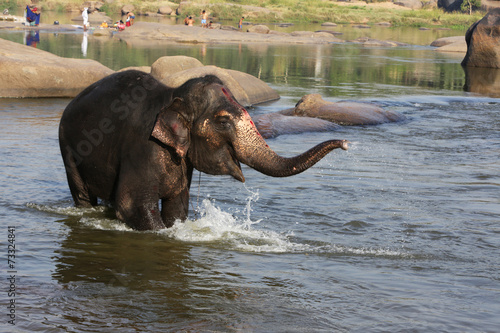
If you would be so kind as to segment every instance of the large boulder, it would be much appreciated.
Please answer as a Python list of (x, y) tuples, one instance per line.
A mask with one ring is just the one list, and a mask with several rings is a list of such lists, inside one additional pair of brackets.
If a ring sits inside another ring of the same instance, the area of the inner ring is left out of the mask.
[(151, 75), (160, 81), (169, 76), (175, 73), (183, 71), (187, 69), (198, 67), (202, 67), (204, 65), (197, 59), (192, 57), (184, 56), (164, 56), (156, 60), (151, 66)]
[(421, 1), (419, 0), (398, 0), (394, 2), (394, 4), (409, 8), (414, 9), (421, 9), (423, 5)]
[(176, 15), (182, 15), (185, 9), (185, 7), (189, 7), (190, 3), (185, 1), (181, 1), (175, 11)]
[(86, 1), (80, 6), (80, 10), (81, 12), (84, 8), (88, 8), (89, 13), (92, 13), (100, 10), (104, 3), (100, 1)]
[(270, 31), (269, 27), (268, 27), (265, 25), (251, 25), (247, 30), (247, 32), (264, 34), (268, 34)]
[(85, 88), (91, 84), (114, 72), (114, 71), (93, 60), (64, 58), (47, 52), (6, 40), (0, 39), (0, 93), (0, 97), (13, 97), (17, 98), (24, 97), (74, 97)]
[(158, 8), (158, 14), (165, 15), (171, 15), (173, 11), (169, 6), (162, 6)]
[(455, 36), (449, 37), (440, 38), (434, 41), (430, 45), (438, 48), (434, 49), (439, 52), (448, 52), (467, 53), (467, 45), (464, 36)]
[(436, 47), (440, 47), (452, 44), (458, 42), (465, 42), (465, 37), (463, 36), (453, 36), (449, 37), (443, 37), (433, 41), (430, 45), (431, 46)]
[(404, 116), (395, 112), (385, 110), (371, 103), (351, 102), (350, 101), (332, 102), (324, 101), (320, 94), (310, 94), (304, 96), (296, 105), (292, 112), (286, 111), (282, 114), (290, 115), (312, 117), (330, 121), (340, 125), (373, 125), (404, 120)]
[(483, 18), (472, 25), (467, 31), (465, 37), (467, 45), (467, 52), (462, 62), (462, 66), (500, 68), (500, 8), (495, 8), (486, 14)]
[(189, 79), (201, 77), (208, 75), (216, 75), (232, 93), (237, 101), (242, 105), (246, 107), (265, 102), (279, 99), (277, 92), (261, 80), (249, 74), (233, 70), (229, 70), (213, 66), (205, 66), (201, 67), (196, 67), (181, 71), (162, 78), (160, 81), (170, 87), (179, 87)]
[(126, 13), (133, 12), (134, 12), (135, 8), (134, 5), (130, 4), (125, 4), (127, 5), (122, 6), (121, 11), (121, 15), (124, 16), (128, 14)]
[(131, 70), (136, 70), (141, 71), (145, 73), (150, 74), (151, 72), (151, 67), (149, 66), (131, 66), (129, 67), (123, 68), (117, 71), (119, 72)]
[(461, 3), (462, 5), (463, 0), (439, 0), (437, 1), (437, 5), (439, 8), (443, 8), (446, 11), (451, 12), (456, 11), (460, 11)]

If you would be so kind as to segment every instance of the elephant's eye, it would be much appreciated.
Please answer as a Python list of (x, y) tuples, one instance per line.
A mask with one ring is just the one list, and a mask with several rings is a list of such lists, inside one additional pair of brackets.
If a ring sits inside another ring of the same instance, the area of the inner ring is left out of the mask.
[(231, 119), (227, 116), (220, 116), (216, 118), (217, 123), (222, 126), (229, 126), (230, 120)]
[(230, 122), (231, 118), (229, 113), (226, 111), (222, 111), (217, 114), (216, 114), (215, 118), (217, 125), (222, 126), (220, 127), (226, 128), (230, 126)]

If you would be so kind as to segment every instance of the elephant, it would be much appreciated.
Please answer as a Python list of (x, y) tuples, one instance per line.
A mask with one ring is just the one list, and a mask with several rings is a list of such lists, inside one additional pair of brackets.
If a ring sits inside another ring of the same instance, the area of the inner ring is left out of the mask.
[(326, 120), (311, 117), (293, 116), (284, 115), (279, 112), (272, 113), (268, 113), (259, 115), (253, 118), (256, 126), (264, 139), (273, 138), (285, 134), (297, 134), (307, 132), (319, 132), (339, 130), (342, 126)]
[(272, 113), (266, 113), (257, 115), (254, 119), (257, 128), (264, 138), (273, 138), (283, 134), (296, 134), (306, 132), (318, 132), (339, 130), (343, 126), (368, 125), (374, 125), (391, 122), (396, 122), (406, 120), (405, 116), (394, 111), (385, 110), (375, 104), (349, 101), (331, 102), (326, 101), (318, 94), (309, 94), (304, 96), (296, 103), (295, 107)]
[(89, 207), (97, 205), (98, 198), (113, 205), (117, 218), (136, 230), (156, 230), (170, 227), (178, 220), (185, 220), (188, 215), (189, 191), (193, 169), (212, 175), (229, 175), (241, 182), (245, 182), (240, 163), (245, 164), (263, 174), (274, 177), (286, 177), (301, 173), (315, 164), (335, 148), (348, 149), (348, 140), (328, 140), (297, 156), (288, 158), (279, 156), (267, 144), (258, 131), (246, 109), (237, 102), (232, 94), (216, 76), (211, 75), (190, 79), (178, 88), (171, 88), (158, 81), (149, 74), (134, 69), (112, 74), (96, 82), (85, 89), (69, 103), (62, 114), (59, 126), (59, 144), (72, 197), (77, 207)]
[(465, 56), (461, 63), (462, 67), (472, 67), (493, 68), (500, 69), (500, 8), (493, 8), (480, 20), (471, 25), (468, 29), (465, 35), (465, 39), (467, 47), (467, 51)]
[(326, 120), (337, 124), (346, 126), (361, 125), (374, 125), (392, 122), (396, 122), (405, 120), (405, 116), (393, 111), (385, 110), (373, 104), (348, 101), (330, 102), (323, 100), (320, 94), (310, 94), (302, 97), (293, 109), (287, 109), (279, 112), (282, 114), (288, 116), (311, 117)]

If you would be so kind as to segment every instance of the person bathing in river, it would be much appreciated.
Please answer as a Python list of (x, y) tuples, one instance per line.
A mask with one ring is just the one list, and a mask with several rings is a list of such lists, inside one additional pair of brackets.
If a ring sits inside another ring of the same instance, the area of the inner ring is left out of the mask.
[(191, 17), (193, 16), (189, 16), (189, 18), (187, 22), (187, 25), (190, 26), (194, 26), (195, 20)]
[(187, 26), (189, 22), (190, 17), (188, 16), (190, 15), (186, 15), (186, 17), (183, 22), (185, 23), (183, 24)]

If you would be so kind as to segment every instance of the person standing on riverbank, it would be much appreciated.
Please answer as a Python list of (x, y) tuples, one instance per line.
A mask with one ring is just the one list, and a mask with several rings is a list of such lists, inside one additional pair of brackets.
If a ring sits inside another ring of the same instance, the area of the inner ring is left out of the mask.
[(40, 17), (40, 13), (38, 13), (37, 7), (34, 7), (32, 11), (28, 4), (26, 7), (25, 15), (26, 21), (25, 25), (33, 25), (37, 26), (39, 25)]
[(130, 12), (127, 12), (127, 18), (129, 21), (131, 26), (132, 25), (134, 24), (135, 17), (134, 13)]
[(82, 12), (83, 24), (83, 29), (85, 32), (89, 28), (88, 17), (88, 8), (86, 7), (85, 6)]
[(204, 10), (202, 11), (201, 20), (201, 26), (202, 28), (206, 28), (208, 27), (207, 23), (208, 13)]
[(242, 25), (244, 18), (245, 17), (241, 17), (240, 21), (239, 19), (238, 28), (241, 29), (242, 29)]

